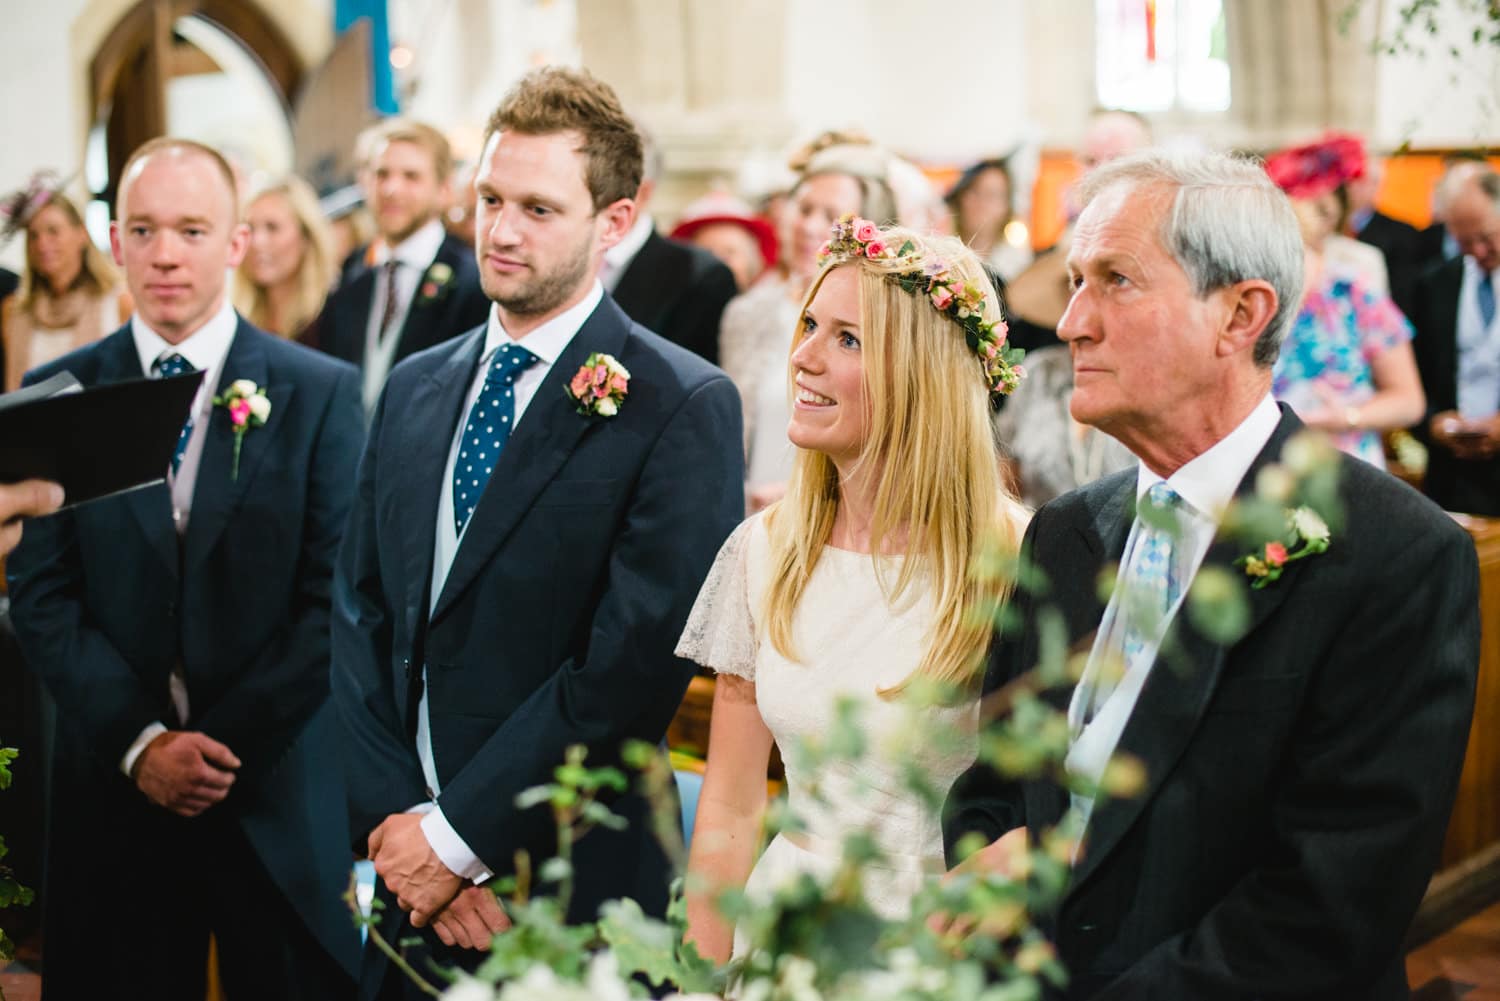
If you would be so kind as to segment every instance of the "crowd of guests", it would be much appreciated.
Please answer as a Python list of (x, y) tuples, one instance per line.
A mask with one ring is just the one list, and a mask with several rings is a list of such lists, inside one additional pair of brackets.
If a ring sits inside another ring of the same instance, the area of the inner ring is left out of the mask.
[[(243, 191), (218, 152), (189, 140), (155, 140), (134, 153), (121, 174), (110, 266), (52, 175), (5, 201), (9, 229), (26, 235), (26, 265), (1, 314), (7, 389), (67, 367), (86, 383), (207, 371), (164, 485), (31, 524), (8, 572), (22, 647), (59, 702), (47, 936), (49, 998), (91, 997), (119, 982), (160, 984), (164, 998), (201, 994), (203, 946), (211, 929), (231, 996), (415, 996), (416, 990), (359, 941), (338, 900), (352, 848), (374, 862), (391, 934), (419, 937), (413, 956), (465, 966), (509, 920), (482, 884), (549, 836), (544, 820), (511, 804), (579, 742), (613, 755), (627, 738), (660, 739), (695, 662), (721, 673), (700, 828), (735, 851), (694, 844), (694, 867), (722, 885), (761, 890), (795, 872), (824, 870), (853, 817), (838, 810), (752, 854), (772, 744), (827, 728), (839, 692), (859, 689), (877, 731), (902, 729), (891, 700), (917, 679), (951, 684), (964, 698), (933, 711), (934, 727), (976, 720), (979, 700), (1032, 665), (1041, 614), (1022, 598), (1020, 641), (994, 644), (990, 624), (1006, 588), (972, 574), (989, 544), (1036, 552), (1055, 581), (1072, 641), (1109, 622), (1070, 703), (1071, 768), (1097, 782), (1117, 745), (1161, 766), (1169, 789), (1132, 833), (1118, 803), (1099, 803), (1100, 842), (1118, 850), (1068, 910), (1058, 937), (1084, 991), (1194, 996), (1336, 996), (1398, 997), (1392, 952), (1433, 860), (1463, 745), (1474, 557), (1463, 534), (1384, 472), (1383, 432), (1410, 427), (1430, 448), (1426, 490), (1447, 508), (1500, 516), (1500, 177), (1483, 161), (1454, 161), (1436, 190), (1440, 240), (1377, 215), (1364, 148), (1339, 135), (1251, 162), (1215, 154), (1155, 154), (1145, 122), (1117, 111), (1098, 115), (1078, 155), (1084, 170), (1059, 244), (1035, 253), (1017, 237), (1011, 165), (985, 158), (942, 191), (864, 134), (826, 132), (789, 157), (793, 181), (757, 206), (718, 192), (692, 204), (671, 227), (651, 212), (663, 158), (608, 87), (584, 73), (537, 70), (497, 106), (476, 163), (458, 166), (441, 131), (409, 118), (381, 121), (360, 137), (360, 210), (333, 209), (295, 177)], [(1184, 579), (1215, 559), (1213, 512), (1294, 434), (1296, 413), (1352, 456), (1351, 544), (1301, 576), (1340, 613), (1291, 612), (1220, 658), (1291, 690), (1259, 707), (1278, 732), (1237, 757), (1244, 733), (1220, 719), (1193, 748), (1171, 717), (1210, 697), (1144, 679), (1163, 635), (1132, 643), (1126, 611), (1095, 588), (1109, 548), (1129, 580), (1154, 544), (1134, 502), (1156, 494), (1197, 551), (1176, 557)], [(875, 909), (898, 915), (966, 832), (992, 843), (976, 864), (1002, 870), (1016, 840), (1059, 817), (1070, 795), (1056, 782), (1025, 790), (995, 781), (965, 744), (920, 761), (952, 799), (947, 831), (931, 804), (898, 794), (872, 821), (907, 867), (870, 882)], [(629, 832), (600, 832), (574, 856), (576, 917), (613, 895), (664, 908), (667, 864), (647, 835), (647, 803), (623, 796)], [(1385, 557), (1372, 540), (1386, 522), (1411, 567), (1426, 553), (1459, 582), (1408, 601), (1355, 599)], [(1266, 909), (1342, 921), (1357, 956), (1288, 971), (1286, 929), (1266, 931)], [(1419, 805), (1422, 823), (1371, 823), (1353, 855), (1321, 838), (1315, 797), (1358, 811), (1381, 796)], [(152, 942), (101, 943), (80, 900), (105, 883), (137, 905)], [(1361, 867), (1406, 859), (1377, 920), (1349, 922), (1341, 909), (1370, 884)], [(718, 959), (748, 945), (695, 897), (689, 934)], [(1201, 878), (1176, 865), (1184, 839), (1143, 835), (1208, 824)], [(262, 400), (258, 425), (234, 430), (214, 388)], [(1382, 635), (1431, 671), (1366, 670)], [(1254, 794), (1233, 803), (1193, 799), (1226, 767)], [(1432, 658), (1402, 614), (1451, 625)], [(324, 795), (318, 769), (343, 758), (350, 802)], [(1364, 623), (1321, 660), (1303, 639)], [(1087, 938), (1091, 907), (1127, 929), (1110, 941)], [(903, 765), (875, 753), (875, 781), (896, 789)], [(1118, 640), (1128, 672), (1115, 686), (1100, 675)], [(1160, 909), (1130, 886), (1145, 872), (1163, 889)], [(1183, 935), (1194, 922), (1226, 942), (1218, 953)], [(1163, 726), (1127, 728), (1138, 700)], [(1022, 368), (1007, 362), (1004, 340), (1030, 350)], [(810, 650), (822, 671), (814, 687), (799, 673)], [(1243, 887), (1266, 878), (1269, 905)]]

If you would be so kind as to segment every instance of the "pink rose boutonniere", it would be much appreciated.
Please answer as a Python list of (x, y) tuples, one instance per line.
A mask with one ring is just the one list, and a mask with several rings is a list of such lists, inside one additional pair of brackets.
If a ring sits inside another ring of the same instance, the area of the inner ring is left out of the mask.
[(1252, 589), (1262, 589), (1279, 578), (1288, 564), (1312, 555), (1323, 553), (1329, 548), (1331, 533), (1325, 520), (1310, 508), (1303, 506), (1287, 512), (1287, 539), (1268, 541), (1259, 549), (1236, 560), (1234, 565), (1243, 569), (1252, 582)]
[(609, 418), (616, 415), (628, 392), (630, 373), (613, 356), (603, 353), (595, 353), (590, 355), (571, 380), (567, 388), (568, 395), (575, 401), (579, 415)]
[(231, 479), (237, 481), (240, 456), (244, 436), (250, 429), (264, 426), (271, 412), (271, 404), (264, 390), (251, 380), (241, 379), (232, 382), (225, 393), (214, 398), (212, 402), (214, 406), (224, 406), (229, 412), (234, 439)]

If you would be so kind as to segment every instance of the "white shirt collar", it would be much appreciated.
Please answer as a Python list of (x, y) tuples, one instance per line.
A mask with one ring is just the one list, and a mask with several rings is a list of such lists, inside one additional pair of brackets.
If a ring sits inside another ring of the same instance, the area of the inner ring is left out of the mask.
[[(1164, 481), (1192, 509), (1215, 522), (1220, 519), (1254, 460), (1264, 448), (1280, 421), (1280, 409), (1268, 393), (1237, 427), (1211, 447), (1185, 464)], [(1140, 461), (1138, 465), (1137, 502), (1163, 478)]]
[(481, 358), (482, 368), (502, 344), (519, 345), (537, 357), (543, 365), (551, 367), (601, 301), (603, 297), (603, 288), (597, 277), (591, 288), (581, 301), (528, 333), (520, 340), (511, 337), (501, 324), (497, 305), (491, 305), (484, 348)]
[(206, 322), (181, 342), (175, 345), (168, 342), (148, 326), (136, 312), (131, 319), (131, 330), (144, 375), (151, 376), (153, 364), (159, 359), (173, 353), (179, 354), (197, 369), (211, 373), (221, 366), (228, 352), (238, 324), (238, 317), (226, 294), (219, 310)]
[(1490, 277), (1492, 284), (1497, 284), (1495, 280), (1500, 277), (1500, 269), (1486, 273), (1472, 256), (1464, 255), (1463, 262), (1465, 273), (1464, 278), (1466, 283), (1472, 284), (1485, 277)]
[(604, 258), (606, 265), (612, 269), (623, 270), (641, 249), (654, 231), (654, 219), (648, 212), (638, 216), (632, 228), (619, 243), (605, 251)]
[(393, 257), (402, 264), (421, 270), (426, 268), (436, 257), (445, 237), (445, 231), (439, 218), (433, 218), (392, 249), (382, 242), (377, 248), (374, 259), (377, 268)]

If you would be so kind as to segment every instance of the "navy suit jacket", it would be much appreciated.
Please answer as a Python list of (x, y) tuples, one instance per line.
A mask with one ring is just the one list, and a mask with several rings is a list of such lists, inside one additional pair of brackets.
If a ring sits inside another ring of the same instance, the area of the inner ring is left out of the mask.
[[(446, 234), (433, 263), (444, 264), (452, 270), (452, 279), (432, 297), (424, 296), (422, 289), (427, 277), (424, 271), (400, 332), (392, 366), (417, 352), (461, 334), (487, 318), (490, 301), (483, 295), (473, 248)], [(361, 267), (348, 273), (345, 280), (331, 296), (317, 322), (319, 349), (362, 368), (377, 274), (376, 269)], [(363, 258), (358, 251), (350, 259)]]
[[(432, 614), (428, 615), (436, 517), (447, 456), (484, 343), (485, 328), (411, 358), (393, 372), (376, 412), (335, 584), (334, 693), (344, 724), (355, 849), (384, 818), (428, 799), (414, 741), (417, 686), (425, 669), (440, 806), (451, 825), (492, 872), (509, 873), (518, 848), (540, 865), (556, 848), (547, 809), (517, 810), (516, 794), (547, 781), (571, 744), (587, 744), (591, 766), (618, 762), (620, 744), (631, 738), (660, 742), (695, 669), (672, 652), (695, 597), (720, 545), (743, 515), (741, 428), (738, 394), (724, 373), (631, 322), (607, 295), (549, 370), (508, 442), (474, 511)], [(647, 804), (632, 792), (612, 804), (632, 825), (622, 833), (597, 828), (576, 846), (573, 916), (592, 918), (601, 901), (628, 895), (660, 914), (670, 874), (647, 823)], [(579, 415), (564, 386), (593, 352), (611, 353), (631, 372), (629, 390), (616, 417)]]
[[(216, 810), (231, 810), (269, 872), (331, 955), (353, 974), (357, 969), (358, 939), (341, 897), (349, 874), (345, 815), (335, 804), (343, 785), (328, 763), (336, 754), (328, 688), (330, 590), (338, 540), (343, 533), (363, 431), (358, 374), (352, 367), (260, 331), (240, 319), (218, 389), (245, 378), (265, 388), (272, 405), (267, 423), (245, 434), (237, 480), (231, 480), (233, 433), (226, 408), (214, 407), (195, 484), (188, 531), (179, 543), (169, 491), (164, 483), (103, 499), (31, 523), (7, 564), (14, 626), (28, 664), (42, 678), (59, 706), (59, 736), (77, 759), (88, 761), (87, 781), (114, 786), (129, 782), (118, 769), (126, 750), (150, 722), (172, 723), (168, 678), (175, 664), (182, 665), (192, 712), (186, 725), (228, 745), (243, 762), (231, 794)], [(145, 377), (128, 327), (27, 375), (32, 382), (66, 370), (87, 386)]]
[[(1288, 565), (1279, 581), (1249, 593), (1249, 630), (1234, 646), (1221, 647), (1177, 618), (1181, 657), (1154, 666), (1118, 745), (1146, 767), (1147, 785), (1136, 797), (1098, 800), (1068, 887), (1049, 929), (1071, 976), (1067, 997), (1138, 1001), (1176, 998), (1394, 1001), (1408, 996), (1401, 941), (1437, 863), (1464, 755), (1477, 675), (1479, 633), (1477, 557), (1469, 536), (1427, 500), (1391, 476), (1355, 459), (1339, 457), (1342, 518), (1326, 552)], [(1020, 631), (997, 641), (984, 685), (987, 694), (1000, 689), (1038, 662), (1038, 614), (1050, 607), (1062, 612), (1070, 641), (1087, 653), (1104, 611), (1094, 584), (1100, 571), (1121, 559), (1133, 516), (1136, 476), (1133, 468), (1061, 496), (1035, 513), (1022, 548), (1052, 583), (1048, 594), (1017, 596)], [(944, 829), (950, 851), (971, 830), (991, 840), (1024, 825), (1036, 836), (1060, 820), (1069, 803), (1067, 790), (1050, 778), (1015, 782), (976, 764), (952, 789)], [(1258, 471), (1302, 425), (1283, 405), (1281, 423), (1239, 487), (1252, 492)], [(1244, 578), (1232, 561), (1250, 547), (1219, 538), (1202, 564)], [(1047, 695), (1064, 712), (1073, 690), (1066, 686)]]

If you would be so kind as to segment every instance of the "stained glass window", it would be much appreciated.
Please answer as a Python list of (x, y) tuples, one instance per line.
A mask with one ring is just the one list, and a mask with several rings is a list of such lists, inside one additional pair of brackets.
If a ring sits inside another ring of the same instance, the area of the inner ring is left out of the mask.
[(1101, 106), (1148, 112), (1179, 111), (1214, 112), (1230, 108), (1230, 73), (1227, 55), (1225, 19), (1222, 0), (1096, 0), (1096, 65), (1098, 97)]

